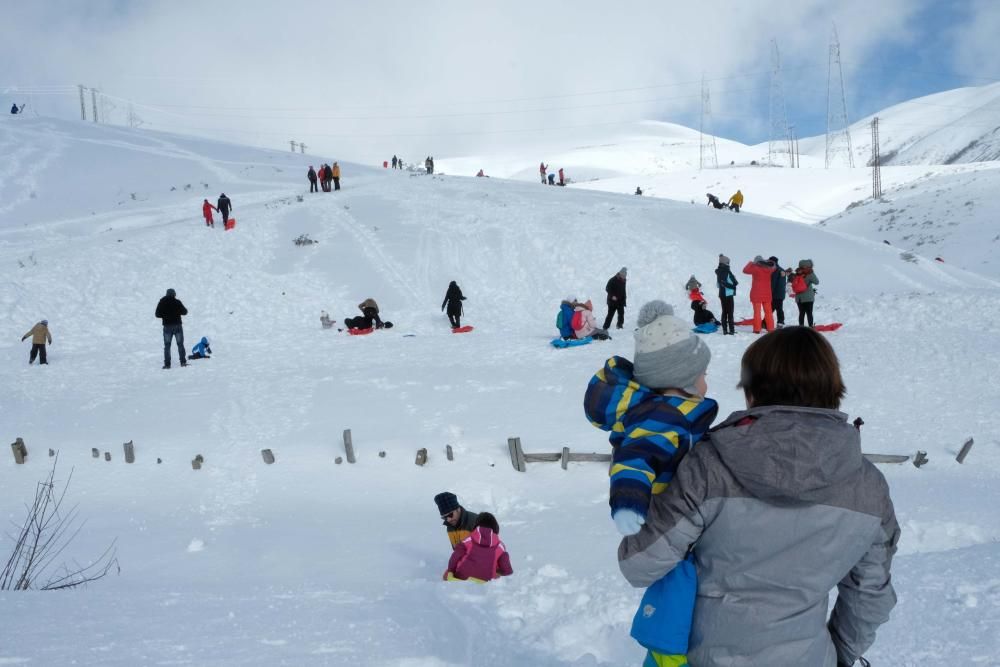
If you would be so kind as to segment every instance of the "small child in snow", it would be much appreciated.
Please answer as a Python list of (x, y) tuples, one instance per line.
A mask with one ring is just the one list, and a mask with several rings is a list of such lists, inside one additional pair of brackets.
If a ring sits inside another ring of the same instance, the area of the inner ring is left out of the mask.
[(455, 580), (465, 580), (483, 583), (501, 576), (509, 576), (513, 574), (509, 554), (504, 544), (499, 538), (499, 527), (496, 519), (491, 513), (483, 512), (478, 515), (474, 527), (469, 536), (457, 544), (451, 556), (443, 579), (448, 581)]
[(703, 324), (711, 323), (716, 325), (720, 324), (712, 312), (707, 309), (707, 303), (703, 300), (691, 301), (691, 308), (694, 312), (693, 317), (694, 326), (699, 326)]
[(188, 356), (188, 360), (195, 359), (209, 359), (212, 352), (207, 337), (202, 337), (199, 342), (192, 349), (192, 353)]
[(46, 348), (46, 343), (51, 344), (52, 338), (47, 326), (49, 321), (44, 319), (37, 323), (22, 337), (21, 342), (30, 336), (32, 339), (32, 347), (29, 356), (29, 365), (33, 364), (37, 356), (41, 365), (47, 365)]
[(697, 301), (705, 301), (707, 304), (707, 300), (700, 290), (701, 284), (692, 274), (684, 287), (688, 293), (689, 298), (692, 302)]
[[(612, 519), (623, 537), (641, 532), (652, 497), (665, 491), (683, 457), (708, 430), (718, 411), (717, 403), (707, 397), (706, 372), (711, 356), (708, 346), (692, 331), (690, 325), (674, 315), (672, 307), (659, 300), (646, 303), (639, 312), (634, 361), (612, 356), (590, 381), (584, 400), (585, 413), (593, 425), (608, 432), (613, 451), (610, 473), (610, 505)], [(688, 559), (647, 590), (632, 626), (632, 636), (650, 651), (650, 664), (684, 665), (697, 585), (693, 562)]]

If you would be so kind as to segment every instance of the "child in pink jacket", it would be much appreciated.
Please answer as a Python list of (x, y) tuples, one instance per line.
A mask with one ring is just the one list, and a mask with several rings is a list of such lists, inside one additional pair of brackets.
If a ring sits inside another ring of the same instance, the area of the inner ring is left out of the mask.
[(503, 576), (509, 576), (513, 574), (509, 555), (504, 544), (498, 537), (499, 527), (496, 518), (490, 513), (484, 512), (479, 514), (472, 533), (456, 546), (449, 561), (448, 568), (443, 577), (444, 580), (468, 580), (482, 583)]

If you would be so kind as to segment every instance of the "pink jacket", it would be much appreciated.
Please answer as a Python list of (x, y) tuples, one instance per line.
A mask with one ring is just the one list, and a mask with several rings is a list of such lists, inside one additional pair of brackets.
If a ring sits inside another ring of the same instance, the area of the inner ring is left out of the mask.
[(448, 571), (454, 574), (455, 578), (464, 580), (471, 578), (487, 581), (502, 576), (509, 576), (513, 574), (509, 556), (504, 544), (489, 527), (479, 526), (473, 530), (471, 534), (456, 546), (448, 563)]
[[(573, 326), (576, 339), (581, 339), (590, 336), (597, 329), (595, 319), (592, 311), (584, 306), (577, 306), (574, 310)], [(576, 316), (579, 312), (579, 317)]]
[(766, 265), (756, 264), (751, 261), (743, 268), (743, 273), (752, 276), (752, 284), (749, 296), (751, 303), (763, 303), (770, 304), (772, 301), (771, 286), (771, 274), (775, 271), (775, 267)]

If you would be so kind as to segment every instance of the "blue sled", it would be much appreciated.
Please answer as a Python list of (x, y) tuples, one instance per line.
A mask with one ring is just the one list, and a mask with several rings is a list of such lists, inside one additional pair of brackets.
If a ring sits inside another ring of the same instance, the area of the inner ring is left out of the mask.
[(707, 322), (693, 328), (692, 331), (696, 333), (704, 334), (708, 334), (717, 332), (720, 326), (711, 322)]
[(550, 343), (553, 347), (561, 349), (563, 348), (574, 347), (588, 344), (592, 342), (593, 338), (589, 336), (581, 339), (573, 339), (565, 340), (561, 338), (555, 338)]

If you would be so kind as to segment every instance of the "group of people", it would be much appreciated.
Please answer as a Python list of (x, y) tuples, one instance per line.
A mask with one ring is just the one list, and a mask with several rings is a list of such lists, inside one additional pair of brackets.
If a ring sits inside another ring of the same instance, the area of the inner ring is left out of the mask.
[(208, 199), (204, 199), (203, 204), (203, 216), (207, 227), (214, 227), (213, 211), (220, 213), (223, 219), (224, 226), (228, 229), (228, 225), (230, 218), (230, 213), (232, 210), (232, 202), (225, 193), (221, 193), (216, 205), (213, 206)]
[[(708, 200), (707, 205), (719, 209), (727, 208), (738, 213), (743, 205), (744, 197), (741, 191), (739, 189), (729, 198), (728, 203), (724, 203), (717, 197), (713, 194), (707, 192), (706, 196)], [(637, 192), (636, 194), (641, 194), (641, 192)]]
[(563, 168), (559, 168), (557, 172), (548, 173), (548, 166), (541, 162), (539, 167), (541, 182), (543, 184), (565, 186), (566, 182), (565, 176)]
[(452, 550), (447, 567), (442, 577), (446, 581), (460, 580), (482, 583), (504, 576), (511, 576), (513, 572), (509, 554), (504, 544), (499, 538), (499, 525), (494, 515), (486, 512), (472, 513), (460, 505), (454, 493), (448, 491), (437, 494), (434, 498), (440, 516), (445, 526)]
[(403, 161), (395, 155), (393, 155), (391, 161), (391, 169), (403, 169)]
[(310, 193), (317, 192), (322, 188), (322, 192), (329, 192), (332, 190), (340, 190), (340, 186), (341, 170), (338, 162), (334, 161), (333, 165), (325, 164), (321, 165), (318, 172), (311, 164), (306, 175), (310, 183)]
[[(747, 406), (715, 425), (719, 405), (708, 396), (707, 371), (712, 355), (704, 341), (662, 301), (651, 301), (639, 310), (633, 360), (613, 356), (590, 380), (582, 402), (587, 420), (608, 433), (612, 451), (609, 491), (610, 517), (623, 538), (618, 550), (619, 569), (631, 585), (645, 590), (630, 633), (648, 652), (644, 667), (695, 665), (798, 665), (846, 667), (861, 659), (896, 602), (889, 571), (900, 533), (885, 479), (862, 455), (858, 431), (839, 409), (845, 390), (836, 354), (824, 337), (808, 327), (787, 327), (753, 341), (742, 357), (739, 381)], [(836, 586), (839, 594), (832, 615), (828, 615), (828, 594)]]

